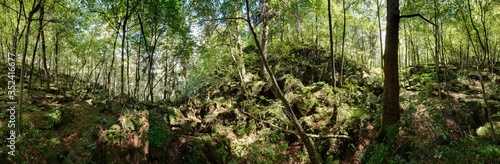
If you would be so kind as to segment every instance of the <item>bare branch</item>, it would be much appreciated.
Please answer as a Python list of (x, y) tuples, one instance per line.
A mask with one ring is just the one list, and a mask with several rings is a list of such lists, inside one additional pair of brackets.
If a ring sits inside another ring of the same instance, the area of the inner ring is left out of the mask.
[(247, 21), (245, 18), (241, 17), (227, 17), (225, 18), (219, 18), (211, 19), (203, 20), (200, 22), (213, 21), (231, 21), (242, 20)]
[(426, 18), (420, 14), (411, 14), (409, 15), (402, 15), (399, 17), (400, 19), (403, 18), (409, 18), (418, 16), (424, 20), (425, 21), (433, 25), (433, 26), (437, 26), (437, 25)]
[[(277, 126), (270, 122), (265, 120), (260, 119), (255, 117), (249, 113), (245, 112), (241, 110), (239, 110), (239, 111), (248, 116), (260, 122), (262, 122), (269, 125), (272, 128), (288, 133), (292, 134), (299, 135), (298, 133), (292, 130), (290, 130)], [(352, 138), (346, 135), (336, 135), (330, 134), (324, 135), (310, 134), (306, 134), (306, 136), (313, 138), (339, 138), (348, 139), (352, 139)]]

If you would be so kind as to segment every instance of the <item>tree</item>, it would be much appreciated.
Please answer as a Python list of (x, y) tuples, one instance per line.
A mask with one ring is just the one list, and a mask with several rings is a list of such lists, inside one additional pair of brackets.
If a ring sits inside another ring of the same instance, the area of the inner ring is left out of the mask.
[(379, 32), (379, 36), (380, 52), (380, 67), (382, 68), (384, 67), (383, 62), (384, 61), (383, 58), (383, 54), (384, 54), (383, 50), (382, 46), (383, 48), (382, 39), (382, 29), (380, 16), (381, 14), (380, 15), (381, 5), (382, 7), (381, 2), (381, 0), (376, 0), (377, 8), (377, 19)]
[[(260, 44), (256, 33), (255, 32), (253, 25), (251, 21), (250, 9), (248, 0), (246, 0), (246, 10), (247, 16), (246, 20), (252, 34), (254, 41), (256, 44), (263, 66), (264, 64), (265, 69), (270, 77), (271, 82), (275, 92), (275, 94), (282, 102), (285, 107), (284, 110), (287, 115), (291, 120), (295, 127), (303, 143), (305, 144), (311, 163), (315, 164), (320, 163), (317, 154), (316, 156), (316, 151), (310, 139), (305, 132), (296, 116), (295, 115), (290, 104), (285, 97), (279, 85), (278, 84), (273, 72), (269, 67), (265, 53), (265, 44)], [(266, 41), (263, 36), (263, 41)]]
[[(24, 95), (23, 94), (24, 77), (25, 73), (26, 57), (27, 52), (28, 48), (29, 39), (30, 29), (31, 23), (33, 19), (32, 19), (34, 14), (40, 10), (41, 4), (41, 0), (37, 3), (35, 2), (32, 7), (31, 11), (29, 12), (26, 22), (27, 20), (27, 28), (25, 36), (24, 50), (22, 56), (20, 84), (20, 89), (19, 101), (18, 106), (19, 104), (18, 113), (18, 120), (20, 123), (22, 119), (21, 114)], [(20, 3), (21, 1), (20, 5), (24, 5), (21, 0)]]
[(399, 101), (399, 86), (398, 63), (398, 55), (399, 33), (399, 17), (400, 13), (399, 8), (399, 0), (387, 0), (387, 18), (386, 35), (385, 46), (384, 65), (383, 69), (384, 71), (383, 99), (382, 132), (379, 136), (379, 141), (387, 137), (395, 137), (393, 136), (385, 136), (389, 127), (396, 125), (400, 118), (401, 111)]
[[(121, 58), (122, 62), (121, 67), (121, 78), (120, 93), (123, 94), (124, 94), (124, 87), (125, 83), (124, 76), (125, 54), (125, 50), (126, 38), (127, 25), (128, 21), (139, 4), (139, 2), (137, 2), (134, 4), (130, 4), (130, 0), (126, 0), (125, 14), (124, 14), (122, 23), (121, 24), (122, 30), (122, 34), (121, 41), (122, 39)], [(127, 57), (128, 59), (128, 54)]]
[(40, 27), (40, 33), (42, 41), (42, 53), (43, 67), (46, 83), (46, 91), (50, 91), (50, 76), (49, 71), (47, 65), (46, 45), (45, 42), (45, 33), (43, 29), (43, 23), (42, 23), (44, 19), (44, 2), (42, 1), (40, 1), (40, 15), (39, 19)]
[(263, 51), (264, 57), (260, 59), (259, 67), (260, 69), (259, 75), (264, 78), (265, 76), (266, 68), (264, 65), (264, 60), (267, 60), (266, 49), (268, 40), (269, 26), (269, 22), (271, 17), (269, 0), (260, 0), (259, 2), (261, 3), (262, 11), (262, 34), (261, 45), (259, 45)]
[(399, 4), (399, 0), (387, 0), (387, 18), (386, 33), (384, 61), (384, 66), (383, 68), (384, 72), (383, 99), (383, 103), (382, 126), (382, 130), (379, 134), (378, 139), (383, 141), (387, 139), (392, 139), (396, 136), (387, 136), (388, 134), (393, 135), (397, 135), (393, 130), (397, 130), (397, 125), (399, 121), (402, 110), (401, 110), (399, 102), (399, 71), (398, 57), (399, 35), (399, 26), (400, 18), (409, 18), (418, 16), (427, 22), (435, 26), (435, 24), (431, 22), (420, 14), (404, 15), (400, 16)]
[(334, 48), (333, 41), (332, 23), (331, 5), (331, 0), (328, 0), (328, 14), (329, 32), (329, 43), (331, 63), (332, 82), (332, 84), (334, 88), (336, 87), (335, 70), (335, 56), (333, 48)]
[[(473, 30), (474, 30), (477, 41), (473, 40), (472, 32), (470, 30), (467, 24), (466, 25), (466, 20), (463, 9), (460, 10), (462, 17), (464, 21), (464, 25), (466, 29), (468, 39), (472, 45), (473, 51), (476, 56), (476, 70), (478, 74), (481, 87), (482, 94), (483, 100), (487, 110), (487, 114), (488, 120), (490, 126), (492, 142), (496, 143), (496, 135), (495, 130), (492, 119), (492, 113), (491, 108), (488, 103), (487, 96), (485, 89), (484, 81), (482, 73), (480, 68), (484, 67), (485, 62), (488, 57), (490, 52), (489, 45), (488, 33), (488, 29), (486, 25), (486, 12), (488, 8), (488, 2), (483, 3), (478, 1), (478, 3), (480, 10), (480, 21), (482, 28), (482, 34), (477, 26), (472, 15), (473, 11), (471, 8), (470, 0), (467, 0), (467, 8), (469, 12), (469, 20)], [(476, 50), (478, 46), (481, 50)], [(478, 44), (474, 42), (479, 42), (479, 47)], [(460, 2), (457, 4), (460, 5)]]

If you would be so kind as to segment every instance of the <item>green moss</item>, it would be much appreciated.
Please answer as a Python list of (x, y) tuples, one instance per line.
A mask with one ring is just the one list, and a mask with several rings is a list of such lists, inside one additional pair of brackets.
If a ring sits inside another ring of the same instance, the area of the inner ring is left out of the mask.
[[(477, 135), (484, 138), (489, 138), (491, 135), (491, 127), (490, 123), (487, 123), (477, 129), (476, 130)], [(494, 129), (496, 136), (500, 136), (500, 122), (494, 122), (493, 125), (494, 125)]]

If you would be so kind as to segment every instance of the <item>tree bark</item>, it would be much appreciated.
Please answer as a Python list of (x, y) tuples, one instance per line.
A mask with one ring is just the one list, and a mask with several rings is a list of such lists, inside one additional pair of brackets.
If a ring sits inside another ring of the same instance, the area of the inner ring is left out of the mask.
[(42, 25), (41, 23), (39, 27), (38, 31), (39, 30), (36, 40), (33, 50), (33, 52), (31, 62), (31, 66), (29, 74), (28, 84), (28, 88), (27, 93), (31, 93), (30, 92), (32, 88), (32, 80), (34, 69), (36, 54), (37, 49), (40, 37), (41, 35)]
[[(139, 99), (139, 93), (138, 95), (139, 90), (140, 78), (140, 71), (139, 73), (140, 69), (141, 57), (141, 43), (139, 43), (138, 48), (138, 50), (136, 62), (136, 70), (135, 83), (134, 94), (136, 99)], [(140, 37), (139, 42), (141, 42), (142, 37), (141, 39)]]
[(55, 82), (57, 85), (59, 80), (58, 71), (58, 63), (59, 47), (59, 32), (57, 32), (55, 36), (55, 56), (54, 54), (55, 61), (55, 70), (54, 68), (55, 76)]
[(382, 41), (382, 30), (380, 14), (381, 3), (380, 0), (378, 0), (376, 1), (377, 5), (377, 18), (379, 30), (379, 35), (380, 51), (380, 62), (381, 60), (380, 65), (382, 69), (384, 66), (383, 54), (384, 54), (383, 46)]
[[(436, 77), (436, 81), (438, 88), (438, 96), (440, 100), (442, 98), (441, 93), (441, 86), (439, 80), (439, 62), (440, 64), (439, 55), (440, 48), (439, 41), (439, 36), (438, 38), (439, 32), (439, 28), (438, 26), (434, 26), (434, 30), (435, 46), (435, 65)], [(436, 22), (437, 24), (437, 14), (438, 10), (437, 1), (435, 0), (434, 2), (435, 8), (434, 19)]]
[(121, 48), (121, 75), (120, 82), (121, 80), (120, 87), (120, 94), (123, 94), (124, 92), (124, 78), (125, 56), (125, 50), (126, 32), (126, 27), (128, 19), (129, 11), (129, 0), (126, 0), (126, 5), (125, 14), (122, 26), (122, 32), (121, 43), (122, 41)]
[(42, 56), (43, 66), (46, 83), (45, 82), (46, 86), (45, 87), (46, 91), (50, 91), (50, 75), (48, 70), (47, 61), (45, 38), (42, 21), (43, 21), (44, 15), (44, 6), (43, 1), (40, 1), (41, 7), (40, 11), (40, 15), (39, 22), (42, 28), (41, 29), (40, 34), (41, 32), (42, 46)]
[(112, 89), (114, 88), (111, 82), (111, 75), (114, 69), (113, 66), (114, 66), (115, 58), (115, 52), (117, 40), (119, 35), (119, 31), (116, 31), (115, 42), (114, 40), (113, 47), (112, 58), (111, 62), (110, 69), (107, 76), (108, 92), (108, 98), (111, 100), (113, 96)]
[(385, 42), (384, 69), (384, 84), (383, 88), (384, 92), (383, 97), (383, 105), (382, 126), (383, 130), (381, 134), (379, 139), (382, 139), (386, 137), (387, 128), (390, 126), (393, 126), (397, 124), (400, 118), (401, 111), (399, 101), (399, 86), (398, 63), (398, 55), (399, 33), (399, 17), (400, 13), (399, 8), (399, 0), (388, 0), (387, 9), (387, 15), (386, 38)]
[(165, 74), (164, 72), (164, 77), (163, 94), (163, 101), (166, 102), (168, 97), (170, 97), (166, 94), (168, 94), (168, 78), (169, 64), (168, 51), (168, 47), (166, 46), (165, 51), (165, 56), (164, 54), (165, 61), (164, 70)]
[(335, 89), (336, 86), (335, 72), (335, 56), (333, 48), (334, 48), (333, 41), (332, 23), (331, 16), (332, 16), (331, 11), (331, 0), (328, 0), (328, 14), (329, 32), (330, 54), (331, 62), (332, 78), (332, 85)]
[(340, 71), (339, 80), (339, 87), (342, 87), (343, 83), (343, 76), (344, 62), (345, 50), (345, 46), (346, 28), (346, 12), (347, 8), (345, 2), (345, 0), (342, 1), (343, 9), (343, 26), (342, 37), (341, 54), (341, 67), (339, 73)]
[(260, 65), (259, 63), (260, 70), (259, 75), (261, 76), (259, 77), (265, 78), (266, 67), (264, 65), (264, 60), (267, 60), (266, 51), (267, 44), (268, 38), (269, 25), (269, 21), (270, 13), (269, 14), (270, 7), (269, 0), (263, 0), (259, 1), (263, 4), (260, 5), (263, 5), (263, 15), (262, 34), (261, 44), (260, 46), (264, 52), (263, 51), (264, 57), (263, 59), (260, 59)]

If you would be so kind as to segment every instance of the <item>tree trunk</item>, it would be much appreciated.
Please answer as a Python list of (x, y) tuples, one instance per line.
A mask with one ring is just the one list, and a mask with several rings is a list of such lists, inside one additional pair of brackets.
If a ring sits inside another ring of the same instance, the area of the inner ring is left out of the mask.
[(332, 78), (332, 85), (335, 89), (336, 86), (335, 73), (335, 56), (333, 48), (334, 48), (333, 41), (332, 23), (331, 16), (331, 0), (328, 0), (328, 14), (329, 32), (330, 54), (331, 62), (330, 60), (331, 64)]
[[(478, 2), (480, 7), (481, 13), (481, 21), (484, 31), (484, 41), (481, 37), (481, 34), (476, 26), (471, 12), (469, 15), (469, 18), (474, 31), (476, 32), (476, 36), (480, 45), (481, 50), (482, 50), (480, 54), (476, 49), (475, 45), (473, 43), (472, 45), (477, 58), (476, 61), (476, 69), (480, 79), (480, 81), (484, 103), (487, 109), (487, 113), (488, 119), (490, 125), (490, 129), (491, 137), (493, 142), (496, 143), (496, 135), (492, 119), (492, 112), (490, 107), (488, 103), (487, 96), (484, 85), (484, 81), (482, 76), (481, 67), (484, 66), (485, 61), (488, 56), (489, 52), (488, 41), (487, 28), (485, 25), (485, 20), (486, 12), (481, 3), (482, 2)], [(473, 42), (471, 34), (468, 29), (466, 24), (465, 24), (467, 30), (468, 36), (471, 43)], [(469, 11), (472, 11), (471, 8), (470, 0), (467, 0), (468, 8)]]
[[(141, 45), (139, 42), (138, 48), (138, 50), (136, 62), (136, 72), (135, 83), (134, 94), (137, 100), (138, 98), (139, 100), (139, 93), (138, 95), (139, 90), (140, 78), (140, 71), (141, 55)], [(140, 37), (139, 41), (140, 43), (142, 38), (141, 39)]]
[[(18, 120), (15, 121), (21, 122), (22, 120), (21, 114), (24, 95), (23, 94), (24, 78), (25, 74), (26, 56), (28, 48), (29, 41), (30, 27), (33, 15), (38, 11), (40, 7), (40, 3), (36, 3), (38, 4), (34, 4), (32, 9), (29, 13), (27, 20), (27, 26), (25, 38), (24, 49), (22, 57), (21, 69), (20, 84), (20, 89), (18, 108), (17, 113), (18, 117), (17, 115)], [(18, 129), (18, 134), (19, 132), (19, 127)]]
[(130, 49), (129, 47), (130, 41), (127, 41), (126, 52), (127, 63), (126, 70), (127, 70), (126, 73), (127, 76), (126, 77), (127, 94), (127, 96), (133, 97), (130, 94), (130, 75), (129, 77), (130, 73)]
[(346, 28), (346, 12), (347, 8), (346, 7), (345, 0), (342, 1), (343, 9), (343, 26), (342, 37), (341, 54), (341, 67), (339, 73), (340, 71), (339, 80), (339, 87), (342, 87), (343, 83), (343, 72), (344, 66), (345, 46)]
[(380, 0), (378, 0), (376, 1), (377, 5), (377, 18), (379, 30), (379, 35), (380, 51), (380, 62), (381, 60), (380, 65), (382, 69), (384, 66), (384, 62), (383, 55), (384, 53), (382, 41), (382, 30), (380, 14), (381, 3)]
[(385, 47), (384, 64), (384, 70), (383, 103), (382, 128), (384, 128), (382, 132), (379, 136), (379, 140), (388, 137), (396, 137), (394, 136), (386, 136), (387, 131), (389, 126), (393, 126), (397, 124), (400, 118), (401, 111), (399, 101), (399, 86), (398, 63), (399, 26), (399, 0), (388, 0), (387, 9), (387, 21)]
[(164, 77), (163, 94), (163, 98), (164, 104), (167, 100), (167, 96), (168, 97), (167, 93), (168, 89), (168, 74), (169, 69), (168, 66), (169, 68), (168, 51), (168, 47), (166, 47), (165, 49), (165, 53), (164, 57), (165, 59), (164, 72), (165, 70)]
[(36, 54), (37, 49), (40, 37), (41, 36), (42, 24), (40, 24), (39, 28), (39, 32), (37, 36), (37, 37), (33, 50), (32, 58), (31, 62), (31, 66), (29, 74), (28, 87), (27, 93), (31, 93), (30, 92), (32, 88), (32, 80), (34, 69)]
[(264, 64), (264, 60), (267, 60), (266, 51), (267, 44), (268, 38), (269, 25), (269, 21), (270, 13), (269, 14), (270, 7), (269, 0), (263, 0), (259, 1), (263, 4), (260, 5), (263, 5), (263, 15), (264, 15), (262, 27), (262, 32), (261, 47), (264, 52), (264, 56), (263, 60), (261, 57), (259, 67), (260, 67), (260, 71), (259, 73), (260, 77), (265, 78), (265, 72), (266, 72)]
[[(265, 52), (265, 46), (260, 46), (265, 44), (259, 44), (259, 41), (252, 24), (251, 20), (249, 2), (246, 0), (247, 18), (247, 22), (254, 40), (258, 48), (259, 53), (262, 61), (264, 65), (265, 69), (269, 75), (273, 87), (277, 97), (280, 99), (285, 107), (284, 111), (291, 120), (297, 130), (300, 137), (302, 141), (305, 145), (309, 155), (311, 164), (316, 164), (320, 162), (316, 154), (316, 151), (311, 141), (305, 132), (297, 118), (293, 112), (291, 106), (285, 97), (280, 88), (275, 77), (273, 71), (269, 67), (266, 57)], [(267, 5), (269, 5), (268, 1), (265, 0)]]
[[(240, 31), (239, 24), (238, 22), (234, 22), (236, 23), (235, 27), (236, 35), (236, 44), (238, 51), (238, 58), (239, 66), (241, 71), (240, 71), (243, 77), (243, 80), (245, 83), (246, 79), (246, 70), (245, 66), (244, 57), (242, 46), (242, 40), (240, 35)], [(237, 18), (239, 15), (239, 13), (236, 7), (236, 14)]]
[(42, 22), (44, 15), (44, 6), (43, 1), (40, 1), (41, 5), (39, 23), (41, 23), (41, 27), (42, 27), (40, 34), (41, 32), (42, 46), (42, 54), (43, 66), (46, 83), (45, 82), (46, 86), (45, 87), (46, 91), (49, 91), (50, 89), (50, 75), (48, 70), (47, 61), (45, 38)]
[[(438, 26), (434, 26), (434, 30), (435, 46), (435, 65), (436, 77), (436, 81), (438, 88), (438, 96), (440, 100), (442, 98), (441, 93), (441, 86), (439, 80), (439, 59), (440, 44), (439, 43), (439, 28)], [(438, 10), (437, 1), (435, 0), (434, 2), (435, 8), (434, 19), (436, 22), (437, 25), (437, 14)]]
[(55, 56), (54, 54), (55, 62), (55, 70), (54, 68), (55, 76), (55, 83), (58, 84), (59, 84), (58, 81), (59, 81), (58, 74), (58, 63), (59, 47), (59, 38), (58, 36), (59, 32), (57, 32), (55, 36)]
[(173, 100), (177, 99), (177, 96), (175, 95), (176, 93), (176, 86), (177, 80), (175, 70), (175, 64), (172, 70), (172, 76), (171, 74), (172, 79), (171, 92), (170, 98), (172, 99), (172, 97), (176, 98)]
[(22, 1), (23, 0), (19, 0), (20, 3), (18, 13), (16, 24), (15, 32), (13, 38), (13, 46), (11, 52), (16, 55), (17, 55), (18, 42), (22, 36), (21, 35), (23, 34), (19, 34), (19, 27), (21, 19), (22, 13), (19, 11), (22, 11), (24, 6), (24, 5)]
[(114, 66), (115, 56), (115, 52), (117, 40), (119, 35), (119, 31), (116, 31), (115, 38), (115, 40), (113, 44), (113, 48), (111, 64), (110, 69), (107, 76), (108, 92), (108, 98), (111, 100), (113, 96), (112, 90), (114, 85), (112, 85), (111, 80), (111, 75), (114, 69), (113, 66)]

